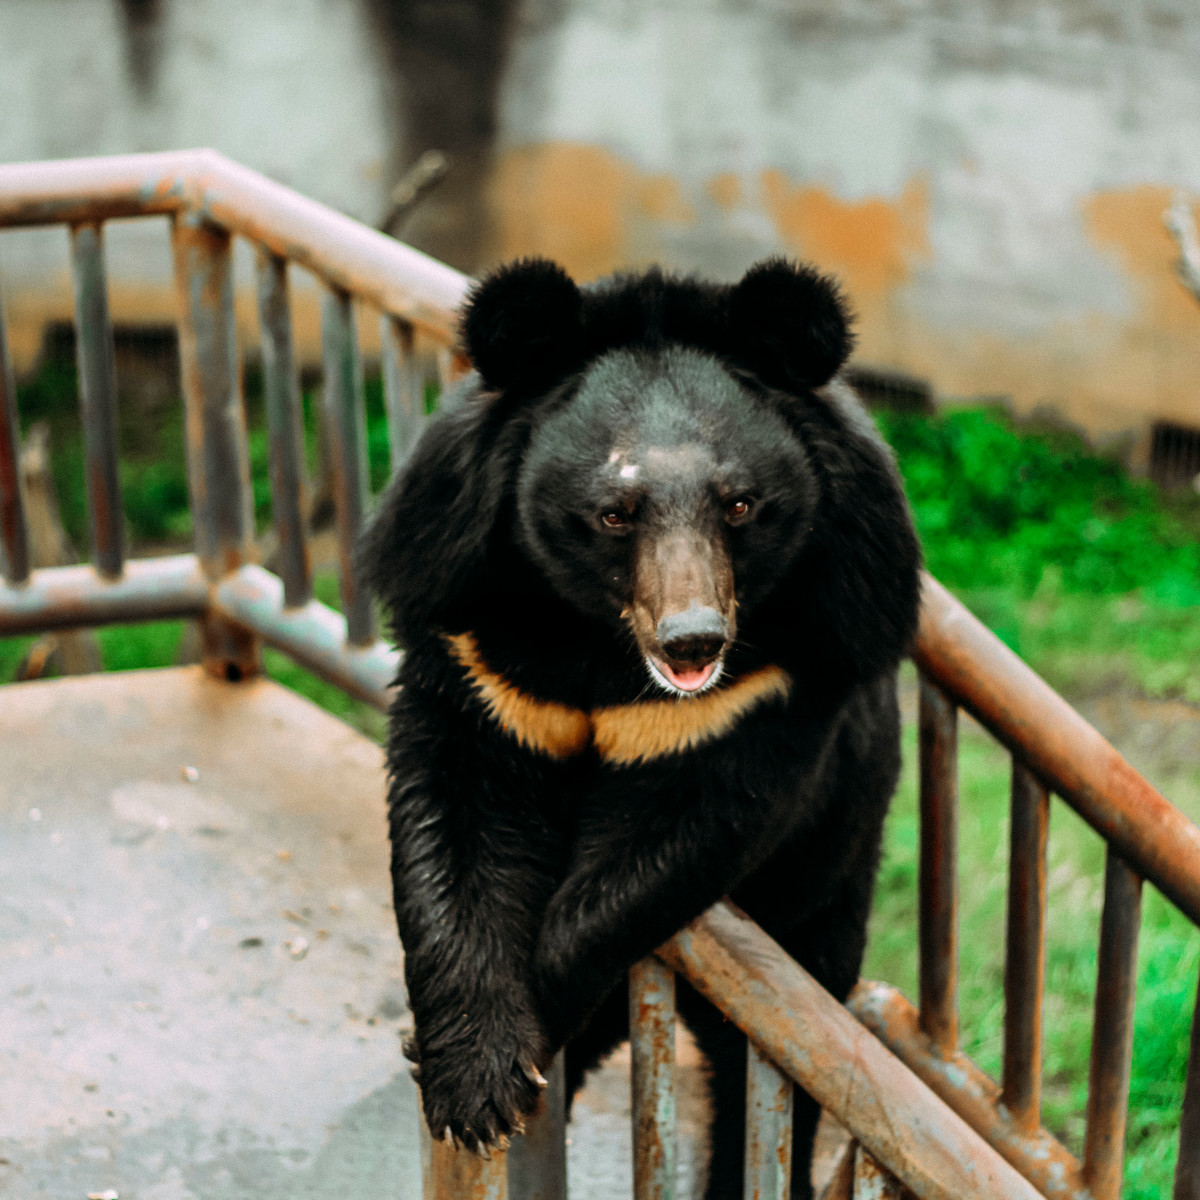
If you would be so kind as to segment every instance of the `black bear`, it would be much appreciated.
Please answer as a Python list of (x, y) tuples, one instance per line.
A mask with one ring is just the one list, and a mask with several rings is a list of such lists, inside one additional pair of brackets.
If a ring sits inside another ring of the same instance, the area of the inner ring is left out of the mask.
[[(416, 1029), (411, 1047), (430, 1129), (480, 1151), (504, 1142), (536, 1104), (542, 1069), (565, 1046), (568, 1091), (627, 1034), (626, 970), (726, 893), (839, 999), (858, 978), (882, 825), (900, 765), (895, 670), (916, 629), (920, 553), (893, 458), (838, 372), (852, 347), (847, 314), (834, 284), (813, 270), (776, 259), (756, 265), (736, 285), (721, 286), (651, 270), (580, 289), (555, 263), (527, 259), (496, 271), (475, 288), (463, 311), (462, 337), (475, 369), (445, 413), (433, 421), (385, 497), (362, 546), (362, 563), (404, 650), (387, 743), (394, 899)], [(707, 1196), (723, 1199), (742, 1195), (745, 1037), (682, 983), (678, 1006), (710, 1065), (714, 1124)], [(816, 1104), (796, 1095), (793, 1197), (808, 1197)]]

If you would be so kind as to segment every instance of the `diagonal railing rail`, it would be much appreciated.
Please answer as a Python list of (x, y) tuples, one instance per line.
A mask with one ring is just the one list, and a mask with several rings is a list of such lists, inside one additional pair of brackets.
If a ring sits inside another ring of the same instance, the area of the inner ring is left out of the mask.
[[(673, 1058), (675, 971), (703, 993), (748, 1035), (746, 1196), (762, 1200), (788, 1195), (791, 1087), (798, 1082), (850, 1131), (852, 1138), (825, 1199), (912, 1194), (923, 1198), (1026, 1197), (1114, 1200), (1120, 1193), (1130, 1065), (1137, 938), (1143, 881), (1158, 887), (1192, 922), (1200, 925), (1200, 831), (1132, 769), (1102, 737), (932, 579), (926, 578), (915, 658), (920, 671), (921, 841), (918, 1008), (885, 984), (863, 983), (841, 1007), (757, 927), (726, 904), (711, 909), (631, 973), (636, 1197), (674, 1195)], [(455, 353), (456, 312), (471, 281), (445, 266), (208, 150), (0, 166), (0, 228), (63, 223), (70, 228), (90, 530), (90, 564), (32, 571), (18, 463), (18, 401), (0, 312), (0, 635), (185, 616), (202, 623), (206, 668), (233, 681), (257, 670), (260, 643), (271, 644), (354, 696), (385, 709), (397, 656), (375, 637), (370, 603), (353, 576), (350, 553), (367, 504), (358, 309), (377, 310), (391, 457), (398, 464), (420, 431), (428, 372), (447, 384), (463, 366)], [(130, 561), (125, 548), (115, 433), (115, 375), (105, 269), (104, 223), (112, 218), (170, 217), (195, 549), (193, 553)], [(1085, 1149), (1079, 1162), (1040, 1125), (1041, 1019), (1044, 984), (1047, 820), (1051, 792), (1073, 807), (1107, 844)], [(1013, 765), (1003, 1078), (994, 1083), (957, 1048), (957, 712), (966, 709), (1011, 751)], [(323, 287), (321, 432), (331, 461), (342, 613), (315, 600), (304, 514), (303, 426), (289, 295), (289, 263), (310, 271)], [(554, 1198), (566, 1194), (561, 1066), (526, 1139), (487, 1163), (427, 1144), (426, 1196)], [(248, 456), (232, 303), (232, 245), (237, 236), (254, 246), (278, 574), (255, 563)], [(1200, 1022), (1194, 1019), (1174, 1200), (1200, 1198)]]

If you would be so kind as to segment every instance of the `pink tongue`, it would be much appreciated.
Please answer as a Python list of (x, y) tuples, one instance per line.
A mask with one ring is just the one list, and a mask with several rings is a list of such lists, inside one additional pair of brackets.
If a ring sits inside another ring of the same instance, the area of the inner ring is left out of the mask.
[(715, 669), (716, 663), (711, 663), (702, 668), (696, 669), (673, 670), (670, 666), (663, 664), (666, 673), (671, 682), (681, 689), (687, 691), (695, 690), (703, 686)]

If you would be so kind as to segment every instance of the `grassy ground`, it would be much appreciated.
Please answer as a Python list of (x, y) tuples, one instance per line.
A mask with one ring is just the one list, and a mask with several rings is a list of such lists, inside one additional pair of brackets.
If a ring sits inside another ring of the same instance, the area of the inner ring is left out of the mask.
[[(898, 453), (931, 570), (1073, 703), (1108, 695), (1200, 705), (1200, 499), (1161, 496), (1063, 433), (1019, 431), (997, 411), (965, 410), (933, 419), (885, 414), (880, 421)], [(1200, 946), (1200, 936), (1170, 905), (1148, 888), (1141, 937), (1125, 1196), (1148, 1200), (1169, 1193)], [(1051, 824), (1044, 1107), (1046, 1125), (1078, 1153), (1082, 1143), (1103, 861), (1101, 840), (1056, 799)], [(1004, 914), (1007, 865), (1009, 763), (1006, 754), (971, 722), (964, 722), (960, 751), (960, 1008), (964, 1048), (987, 1070), (998, 1075), (1002, 1047)], [(916, 996), (916, 872), (915, 733), (907, 723), (905, 777), (889, 821), (866, 971)], [(135, 542), (161, 543), (188, 532), (179, 424), (167, 418), (155, 432), (129, 421), (121, 434), (126, 508)], [(85, 528), (72, 372), (47, 372), (21, 395), (22, 416), (52, 422), (63, 523), (79, 543)], [(175, 661), (184, 625), (169, 622), (97, 633), (106, 668), (168, 665)], [(383, 717), (268, 650), (265, 670), (374, 737), (383, 735)], [(1155, 774), (1153, 757), (1141, 766), (1195, 819), (1200, 819), (1200, 764), (1180, 766), (1169, 782)], [(261, 413), (251, 404), (251, 444), (259, 522), (269, 519)], [(386, 468), (386, 443), (376, 381), (368, 388), (372, 478), (377, 487)], [(33, 639), (0, 640), (0, 680), (11, 679)], [(336, 603), (336, 583), (326, 575), (317, 580), (320, 598)]]

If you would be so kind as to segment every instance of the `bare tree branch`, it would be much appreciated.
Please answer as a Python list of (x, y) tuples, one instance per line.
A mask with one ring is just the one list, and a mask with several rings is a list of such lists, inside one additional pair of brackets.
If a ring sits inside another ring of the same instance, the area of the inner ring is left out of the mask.
[(379, 227), (384, 232), (395, 236), (397, 229), (419, 204), (445, 177), (450, 169), (450, 159), (440, 150), (426, 150), (404, 174), (389, 193), (387, 213)]
[(1180, 279), (1189, 292), (1200, 302), (1200, 239), (1191, 205), (1183, 192), (1179, 191), (1175, 195), (1171, 206), (1164, 215), (1164, 222), (1179, 246), (1180, 256), (1175, 265)]

